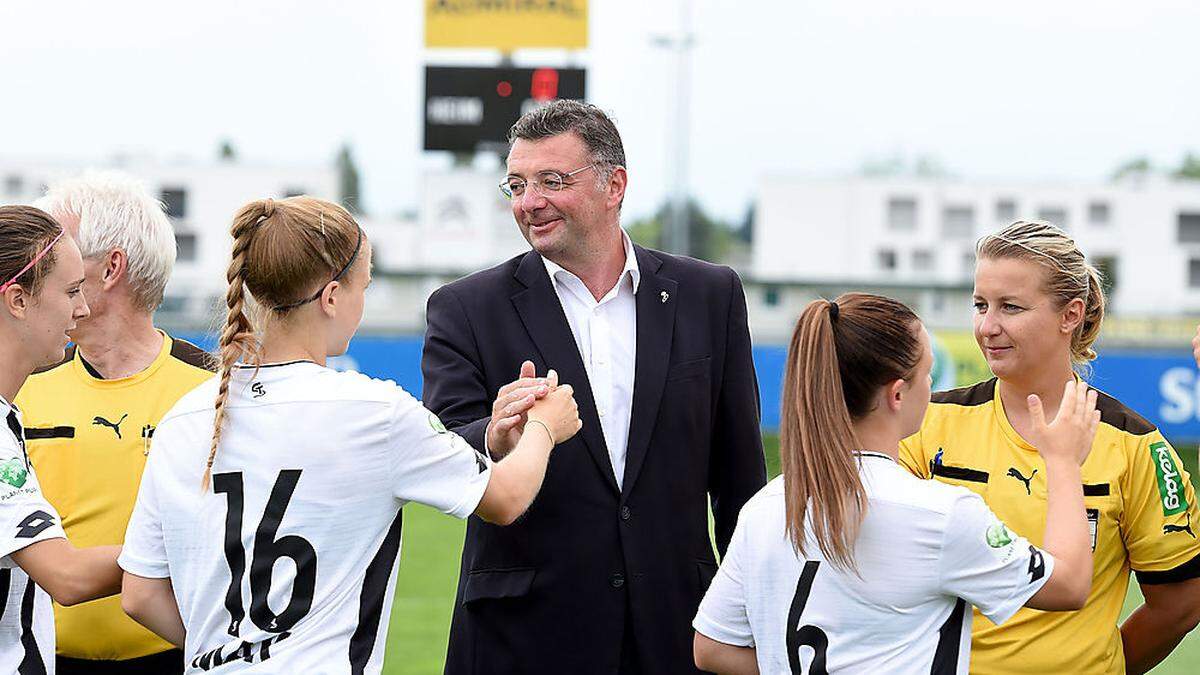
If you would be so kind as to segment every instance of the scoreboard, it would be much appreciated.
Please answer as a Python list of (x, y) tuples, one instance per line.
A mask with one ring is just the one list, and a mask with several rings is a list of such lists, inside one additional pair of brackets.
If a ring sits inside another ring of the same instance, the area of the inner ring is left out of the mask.
[(585, 99), (585, 70), (575, 68), (457, 67), (426, 66), (425, 73), (424, 129), (424, 149), (463, 152), (495, 149), (505, 146), (508, 130), (523, 113), (555, 99)]

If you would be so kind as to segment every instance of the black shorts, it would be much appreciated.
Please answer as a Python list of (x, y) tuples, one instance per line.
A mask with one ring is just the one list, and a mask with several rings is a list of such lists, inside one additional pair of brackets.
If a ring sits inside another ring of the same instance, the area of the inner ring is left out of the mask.
[(61, 656), (56, 657), (56, 671), (58, 675), (178, 675), (183, 673), (183, 655), (181, 650), (176, 649), (161, 653), (132, 659), (105, 661), (78, 659)]

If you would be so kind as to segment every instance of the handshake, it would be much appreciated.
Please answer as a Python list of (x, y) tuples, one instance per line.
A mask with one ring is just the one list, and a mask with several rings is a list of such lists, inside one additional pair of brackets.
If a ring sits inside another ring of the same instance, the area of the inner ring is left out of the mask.
[(543, 426), (550, 436), (552, 444), (562, 443), (575, 435), (582, 426), (572, 388), (569, 384), (559, 384), (556, 371), (550, 369), (545, 377), (536, 377), (534, 364), (529, 360), (522, 362), (518, 379), (500, 388), (493, 404), (491, 416), (485, 434), (486, 447), (494, 459), (499, 459), (513, 450), (529, 425)]

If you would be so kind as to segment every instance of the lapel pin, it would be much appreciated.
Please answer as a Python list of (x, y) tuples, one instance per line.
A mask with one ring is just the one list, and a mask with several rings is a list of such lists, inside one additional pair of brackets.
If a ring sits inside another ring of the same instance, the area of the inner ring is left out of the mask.
[(661, 291), (660, 298), (661, 298), (661, 302), (665, 304), (668, 300), (670, 296), (668, 292), (664, 290), (665, 291)]

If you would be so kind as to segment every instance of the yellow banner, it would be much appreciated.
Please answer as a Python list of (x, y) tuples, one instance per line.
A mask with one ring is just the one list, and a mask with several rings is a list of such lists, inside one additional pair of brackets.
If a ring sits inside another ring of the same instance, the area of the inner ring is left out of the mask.
[(425, 47), (438, 48), (489, 48), (507, 51), (523, 48), (555, 48), (582, 49), (588, 46), (588, 0), (427, 0), (425, 15)]

